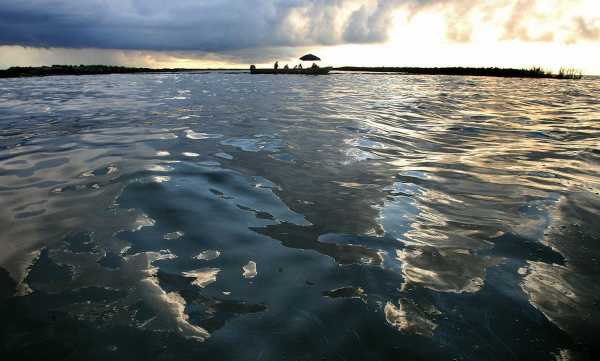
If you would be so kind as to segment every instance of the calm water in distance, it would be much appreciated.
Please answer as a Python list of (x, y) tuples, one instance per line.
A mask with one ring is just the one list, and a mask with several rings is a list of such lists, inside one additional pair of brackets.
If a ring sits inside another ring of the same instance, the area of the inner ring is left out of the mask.
[(0, 79), (0, 354), (22, 360), (589, 360), (598, 350), (600, 324), (600, 80), (592, 78), (577, 81), (365, 74), (334, 74), (319, 77), (189, 73)]

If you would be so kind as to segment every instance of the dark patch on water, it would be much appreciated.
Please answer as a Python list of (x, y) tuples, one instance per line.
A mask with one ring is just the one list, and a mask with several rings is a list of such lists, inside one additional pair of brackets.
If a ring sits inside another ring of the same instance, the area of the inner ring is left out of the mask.
[(493, 240), (494, 244), (494, 248), (486, 253), (491, 254), (498, 257), (521, 260), (527, 260), (537, 262), (542, 262), (550, 264), (556, 264), (565, 265), (565, 259), (563, 255), (544, 244), (511, 234), (506, 234)]
[(108, 252), (105, 256), (101, 258), (98, 262), (101, 266), (110, 269), (116, 269), (120, 267), (122, 263), (122, 259), (120, 255), (117, 254), (112, 252)]
[(29, 271), (26, 280), (27, 284), (35, 290), (36, 289), (44, 290), (49, 288), (50, 290), (63, 287), (71, 281), (73, 276), (73, 268), (67, 265), (60, 265), (53, 261), (49, 254), (48, 249), (44, 249)]
[(67, 236), (64, 240), (67, 246), (67, 249), (72, 252), (79, 253), (92, 253), (97, 251), (97, 245), (93, 238), (93, 234), (89, 232), (80, 232)]
[(342, 287), (338, 288), (328, 291), (323, 292), (323, 295), (330, 298), (351, 298), (366, 299), (366, 295), (367, 296), (362, 288), (358, 287), (346, 286), (348, 287)]

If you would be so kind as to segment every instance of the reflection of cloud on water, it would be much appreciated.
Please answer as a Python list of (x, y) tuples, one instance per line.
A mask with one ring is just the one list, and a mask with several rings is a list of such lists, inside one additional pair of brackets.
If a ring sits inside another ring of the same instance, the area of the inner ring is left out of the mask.
[(400, 331), (428, 337), (432, 337), (434, 332), (438, 326), (436, 323), (431, 320), (434, 317), (440, 313), (433, 307), (425, 311), (413, 302), (406, 299), (399, 299), (399, 305), (397, 306), (390, 302), (387, 302), (384, 308), (384, 312), (385, 318), (388, 324), (396, 328)]
[(345, 151), (345, 155), (346, 159), (341, 163), (345, 165), (350, 165), (354, 163), (369, 160), (377, 160), (382, 158), (370, 152), (365, 151), (358, 148), (351, 148)]
[(218, 273), (222, 270), (216, 268), (204, 268), (206, 269), (201, 269), (190, 271), (184, 272), (181, 274), (185, 277), (190, 277), (194, 279), (191, 284), (199, 287), (203, 288), (212, 283), (216, 282)]
[[(158, 183), (148, 181), (144, 165), (137, 168), (142, 176), (127, 184), (111, 201), (111, 215), (117, 218), (116, 222), (104, 222), (102, 229), (91, 228), (97, 236), (75, 244), (75, 236), (67, 235), (58, 244), (49, 247), (43, 262), (39, 262), (39, 251), (23, 266), (28, 270), (32, 263), (37, 269), (32, 278), (32, 290), (26, 282), (21, 282), (22, 295), (50, 290), (61, 294), (70, 292), (75, 288), (97, 287), (124, 291), (124, 296), (108, 306), (102, 300), (92, 299), (92, 303), (68, 314), (81, 320), (91, 320), (99, 313), (104, 312), (96, 325), (101, 328), (104, 323), (114, 326), (123, 325), (153, 331), (175, 332), (187, 338), (203, 340), (210, 336), (208, 331), (222, 327), (227, 320), (240, 314), (265, 311), (267, 305), (231, 300), (221, 300), (200, 294), (207, 285), (216, 281), (220, 268), (196, 268), (197, 264), (179, 265), (177, 255), (168, 250), (155, 250), (168, 247), (179, 253), (183, 249), (193, 252), (181, 262), (209, 262), (219, 257), (220, 251), (206, 250), (205, 244), (195, 244), (199, 229), (216, 238), (227, 237), (232, 238), (255, 235), (248, 227), (290, 222), (301, 227), (309, 225), (303, 216), (290, 210), (274, 193), (279, 187), (264, 177), (247, 177), (236, 172), (219, 168), (207, 168), (201, 165), (174, 163), (168, 182)], [(230, 226), (224, 227), (215, 223), (211, 212), (194, 211), (181, 205), (201, 201), (208, 208), (231, 215)], [(185, 216), (194, 221), (177, 227), (165, 227), (172, 219), (157, 211), (169, 206), (186, 211)], [(71, 270), (69, 282), (49, 282), (46, 277), (40, 278), (46, 268), (59, 271), (63, 265)], [(244, 277), (251, 278), (257, 276), (256, 263), (251, 261), (244, 269)], [(114, 267), (105, 268), (100, 260), (105, 253), (110, 253), (115, 260)], [(216, 187), (225, 197), (215, 197)], [(164, 169), (153, 168), (157, 173)], [(154, 203), (149, 199), (161, 199)], [(24, 278), (30, 275), (26, 269)], [(111, 311), (102, 311), (109, 306)], [(65, 310), (70, 306), (65, 302)]]
[(206, 250), (201, 252), (197, 255), (193, 257), (194, 259), (201, 260), (209, 261), (217, 258), (220, 256), (221, 252), (217, 250)]
[[(182, 162), (175, 165), (169, 182), (158, 184), (141, 180), (128, 185), (116, 201), (119, 207), (139, 209), (155, 219), (154, 229), (146, 229), (137, 234), (124, 232), (119, 237), (133, 245), (126, 254), (144, 254), (156, 247), (168, 247), (177, 253), (190, 255), (176, 260), (165, 258), (154, 261), (156, 266), (148, 267), (149, 277), (141, 281), (140, 290), (146, 292), (141, 295), (144, 302), (158, 302), (154, 309), (158, 319), (144, 321), (145, 328), (178, 332), (184, 336), (199, 339), (208, 337), (206, 330), (212, 331), (223, 326), (227, 320), (239, 314), (261, 312), (267, 308), (261, 304), (250, 304), (243, 301), (222, 300), (209, 296), (217, 285), (226, 290), (235, 289), (228, 279), (226, 269), (221, 267), (221, 251), (229, 257), (240, 257), (247, 245), (244, 239), (252, 240), (256, 234), (247, 227), (263, 227), (267, 225), (292, 224), (302, 227), (309, 225), (303, 216), (289, 209), (274, 193), (281, 187), (264, 177), (248, 177), (234, 171), (216, 166), (208, 168), (201, 164)], [(243, 278), (253, 278), (258, 274), (255, 260), (243, 266)], [(178, 210), (176, 215), (164, 214), (164, 208)], [(205, 263), (210, 262), (210, 268), (198, 268), (198, 262)], [(228, 217), (228, 222), (214, 222), (219, 217)], [(241, 240), (237, 247), (231, 241)], [(224, 276), (215, 283), (222, 271)]]
[[(426, 171), (403, 171), (398, 177), (399, 181), (387, 188), (389, 194), (380, 210), (380, 222), (386, 234), (399, 240), (405, 246), (396, 250), (396, 259), (400, 264), (400, 270), (405, 280), (402, 286), (403, 291), (421, 287), (438, 292), (465, 293), (475, 293), (483, 289), (488, 268), (505, 261), (509, 257), (540, 262), (529, 261), (523, 271), (526, 275), (522, 287), (530, 302), (551, 320), (559, 325), (565, 318), (574, 323), (581, 315), (576, 312), (586, 307), (576, 295), (582, 291), (578, 287), (592, 281), (580, 281), (569, 287), (568, 269), (562, 266), (552, 265), (551, 261), (563, 259), (559, 251), (546, 235), (554, 220), (562, 217), (555, 211), (561, 203), (560, 193), (517, 186), (508, 187), (511, 181), (507, 176), (501, 179), (507, 186), (494, 186), (493, 180), (486, 176), (487, 184), (475, 183), (475, 179), (463, 178), (459, 184), (450, 172), (444, 173), (438, 172), (431, 178)], [(417, 308), (402, 303), (398, 306), (388, 303), (385, 308), (386, 321), (401, 330), (418, 329), (415, 333), (431, 336), (430, 319)], [(410, 169), (411, 164), (403, 164)], [(501, 236), (508, 232), (511, 236)]]
[(184, 131), (186, 138), (193, 140), (197, 140), (216, 139), (220, 138), (223, 136), (220, 134), (211, 134), (200, 132), (196, 132), (190, 129), (188, 129)]
[(288, 145), (276, 136), (272, 135), (257, 134), (252, 138), (231, 138), (221, 141), (220, 144), (233, 147), (245, 152), (257, 152), (264, 151), (274, 153), (286, 148)]
[(189, 322), (189, 317), (185, 312), (186, 301), (176, 292), (171, 292), (167, 293), (161, 289), (156, 280), (148, 278), (149, 279), (142, 280), (141, 287), (148, 286), (149, 301), (152, 302), (154, 300), (158, 306), (162, 305), (159, 309), (170, 317), (176, 320), (177, 324), (176, 330), (183, 336), (187, 338), (192, 338), (202, 342), (211, 335), (206, 330), (199, 326), (194, 325)]
[(199, 341), (203, 341), (211, 335), (206, 330), (199, 326), (194, 325), (189, 322), (189, 316), (185, 313), (186, 301), (176, 292), (165, 292), (160, 286), (156, 278), (146, 278), (140, 282), (140, 290), (141, 294), (145, 295), (146, 299), (156, 312), (167, 321), (168, 324), (173, 323), (175, 327), (168, 328), (176, 331), (185, 337), (195, 339)]
[(256, 262), (250, 260), (247, 264), (242, 267), (243, 273), (243, 277), (247, 279), (250, 279), (256, 277), (257, 273), (257, 266)]
[(397, 259), (402, 262), (402, 273), (406, 281), (403, 288), (411, 284), (417, 284), (423, 287), (442, 292), (472, 293), (480, 290), (483, 285), (487, 264), (486, 260), (463, 250), (453, 250), (437, 249), (433, 247), (408, 247), (403, 250), (397, 250)]
[(592, 324), (600, 321), (600, 314), (598, 310), (598, 295), (600, 295), (600, 286), (588, 277), (572, 271), (565, 266), (535, 262), (527, 262), (527, 265), (518, 270), (524, 276), (520, 286), (527, 295), (530, 303), (544, 314), (547, 318), (560, 327), (573, 333), (575, 327), (581, 326), (581, 321)]
[(189, 316), (185, 313), (186, 301), (176, 292), (167, 292), (162, 289), (156, 276), (158, 268), (151, 264), (155, 261), (163, 259), (171, 259), (172, 255), (168, 253), (149, 252), (132, 256), (133, 264), (145, 265), (147, 267), (139, 269), (140, 274), (146, 275), (147, 277), (142, 278), (138, 286), (138, 291), (148, 306), (156, 312), (156, 319), (148, 320), (153, 323), (157, 323), (166, 325), (168, 330), (175, 330), (186, 338), (190, 338), (202, 341), (210, 336), (208, 332), (201, 327), (194, 325), (189, 322)]
[(341, 161), (343, 165), (350, 165), (357, 162), (372, 160), (379, 160), (384, 158), (374, 153), (378, 150), (387, 148), (384, 144), (370, 140), (365, 137), (354, 137), (343, 140), (347, 147), (344, 151), (344, 156), (345, 160)]
[(20, 265), (20, 269), (17, 274), (21, 277), (16, 279), (17, 286), (16, 293), (17, 296), (24, 296), (29, 294), (33, 292), (25, 280), (28, 275), (30, 269), (35, 262), (39, 259), (42, 250), (37, 250), (32, 252), (25, 254), (22, 258)]
[[(569, 224), (570, 219), (580, 221), (591, 216), (597, 216), (597, 207), (584, 207), (588, 205), (598, 205), (597, 201), (585, 193), (566, 196), (559, 196), (548, 208), (545, 217), (540, 217), (539, 223), (543, 223), (544, 227), (541, 233), (542, 242), (563, 257), (561, 264), (531, 260), (518, 270), (523, 277), (520, 286), (528, 298), (529, 303), (541, 312), (553, 323), (578, 339), (590, 341), (590, 333), (596, 334), (600, 323), (600, 312), (598, 308), (600, 286), (593, 278), (593, 273), (588, 271), (596, 269), (595, 259), (586, 258), (591, 247), (598, 243), (594, 233), (599, 228), (594, 224), (590, 224), (588, 229), (579, 229), (577, 223)], [(579, 197), (587, 199), (582, 201)]]
[(168, 240), (177, 240), (184, 236), (184, 233), (181, 231), (176, 231), (174, 232), (170, 232), (163, 235), (163, 239)]
[(396, 259), (401, 263), (401, 271), (405, 279), (403, 289), (411, 283), (441, 292), (477, 292), (483, 285), (488, 261), (473, 252), (490, 247), (489, 243), (473, 237), (469, 230), (448, 232), (448, 219), (445, 214), (427, 205), (435, 202), (444, 206), (460, 208), (464, 202), (436, 191), (427, 190), (413, 183), (397, 182), (388, 189), (390, 193), (381, 210), (380, 221), (386, 234), (401, 240), (405, 248), (396, 250)]
[(145, 214), (141, 213), (137, 217), (134, 222), (131, 230), (138, 231), (145, 227), (150, 227), (154, 226), (155, 222), (156, 221)]

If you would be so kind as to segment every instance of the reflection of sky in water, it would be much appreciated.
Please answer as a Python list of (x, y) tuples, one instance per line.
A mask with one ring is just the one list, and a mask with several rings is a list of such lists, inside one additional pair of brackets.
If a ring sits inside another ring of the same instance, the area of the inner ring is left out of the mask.
[[(564, 82), (545, 81), (533, 94), (531, 83), (522, 80), (448, 77), (390, 77), (360, 74), (319, 77), (263, 77), (223, 74), (166, 74), (2, 80), (8, 101), (0, 105), (0, 190), (1, 197), (0, 308), (4, 322), (1, 331), (20, 338), (11, 345), (29, 345), (33, 339), (50, 346), (29, 349), (40, 354), (66, 349), (79, 359), (221, 358), (226, 359), (399, 359), (585, 359), (592, 353), (600, 319), (597, 307), (599, 210), (598, 104), (581, 95), (600, 91), (594, 81)], [(575, 93), (564, 93), (562, 85), (581, 88)], [(10, 345), (14, 355), (24, 351)]]

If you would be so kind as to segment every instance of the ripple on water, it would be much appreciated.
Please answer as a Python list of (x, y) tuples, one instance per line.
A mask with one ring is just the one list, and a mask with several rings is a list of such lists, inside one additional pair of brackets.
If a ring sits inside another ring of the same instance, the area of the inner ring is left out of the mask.
[(209, 261), (217, 258), (220, 256), (221, 252), (217, 250), (204, 250), (192, 258), (194, 258), (198, 260), (202, 260)]
[(286, 146), (281, 140), (276, 138), (273, 136), (262, 135), (258, 135), (253, 138), (231, 138), (221, 141), (221, 145), (226, 145), (234, 147), (246, 152), (258, 152), (260, 151), (275, 152)]
[(218, 134), (212, 134), (200, 132), (196, 132), (192, 130), (189, 129), (184, 131), (186, 138), (194, 140), (217, 139), (220, 138), (224, 135)]
[(176, 232), (172, 232), (164, 234), (163, 238), (166, 240), (176, 240), (184, 236), (184, 233), (181, 231), (174, 231)]
[(221, 152), (219, 152), (214, 154), (215, 156), (220, 158), (229, 160), (233, 160), (234, 158), (233, 156), (227, 153)]
[[(248, 74), (189, 73), (0, 80), (0, 199), (0, 246), (0, 333), (18, 335), (19, 342), (8, 343), (9, 353), (23, 354), (19, 345), (44, 345), (27, 349), (33, 359), (67, 352), (75, 358), (161, 358), (167, 349), (171, 358), (245, 358), (250, 354), (265, 359), (553, 359), (559, 356), (586, 359), (599, 330), (598, 286), (600, 184), (597, 145), (600, 132), (597, 79), (568, 82), (545, 80), (334, 74), (328, 77), (255, 77)], [(372, 339), (380, 340), (382, 348), (369, 347)]]

